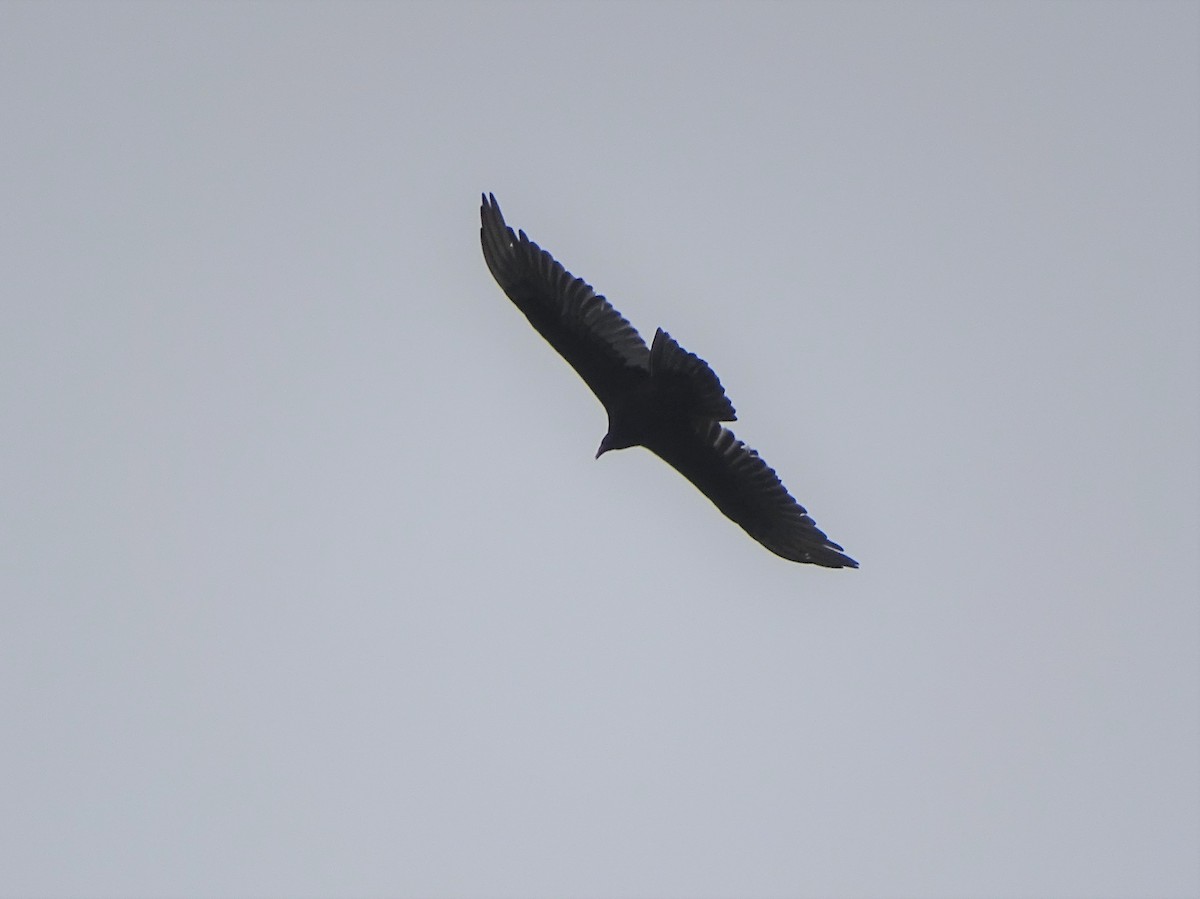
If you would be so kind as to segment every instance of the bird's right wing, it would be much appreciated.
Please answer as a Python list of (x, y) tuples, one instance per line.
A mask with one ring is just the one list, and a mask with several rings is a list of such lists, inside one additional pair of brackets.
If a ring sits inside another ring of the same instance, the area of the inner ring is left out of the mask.
[(858, 567), (858, 563), (843, 553), (842, 547), (829, 540), (806, 511), (787, 491), (775, 473), (759, 455), (717, 422), (697, 423), (692, 433), (678, 432), (646, 444), (649, 449), (681, 473), (699, 489), (727, 516), (770, 551), (786, 559), (833, 568)]
[(541, 335), (562, 355), (606, 406), (644, 377), (649, 365), (649, 351), (643, 339), (625, 318), (581, 279), (575, 277), (523, 233), (508, 228), (493, 194), (485, 196), (481, 207), (481, 240), (484, 257), (495, 280)]

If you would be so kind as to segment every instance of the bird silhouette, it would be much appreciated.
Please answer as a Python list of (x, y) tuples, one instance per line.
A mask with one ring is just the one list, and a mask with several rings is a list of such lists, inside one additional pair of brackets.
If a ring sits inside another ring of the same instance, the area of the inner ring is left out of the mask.
[(842, 547), (828, 539), (757, 452), (740, 441), (720, 422), (736, 420), (735, 411), (716, 375), (706, 362), (683, 348), (659, 327), (650, 346), (618, 311), (583, 280), (575, 277), (523, 233), (507, 226), (494, 195), (487, 194), (481, 205), (481, 244), (486, 263), (497, 283), (537, 330), (588, 384), (607, 411), (609, 426), (595, 457), (612, 450), (642, 445), (678, 471), (714, 503), (719, 510), (770, 551), (788, 560), (834, 568), (857, 568), (859, 564), (842, 552)]

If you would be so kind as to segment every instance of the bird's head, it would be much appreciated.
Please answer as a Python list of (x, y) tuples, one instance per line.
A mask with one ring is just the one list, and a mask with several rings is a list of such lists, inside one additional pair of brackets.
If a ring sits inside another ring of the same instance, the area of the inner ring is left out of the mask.
[(604, 437), (597, 451), (595, 458), (598, 458), (605, 453), (611, 450), (623, 449), (636, 445), (636, 440), (623, 435), (611, 428)]

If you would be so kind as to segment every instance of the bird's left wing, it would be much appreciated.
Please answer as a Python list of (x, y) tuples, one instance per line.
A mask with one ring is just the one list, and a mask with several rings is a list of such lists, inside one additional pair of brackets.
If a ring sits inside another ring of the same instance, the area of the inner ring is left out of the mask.
[(833, 568), (857, 568), (859, 564), (842, 552), (842, 547), (829, 540), (806, 511), (787, 491), (775, 473), (759, 455), (716, 421), (696, 423), (691, 430), (659, 436), (645, 446), (681, 473), (699, 489), (727, 516), (770, 551), (786, 559)]
[(606, 406), (644, 376), (649, 367), (649, 350), (641, 336), (623, 316), (581, 279), (576, 278), (521, 231), (516, 233), (506, 224), (494, 195), (484, 196), (481, 208), (481, 240), (484, 257), (495, 280), (541, 335), (565, 358)]

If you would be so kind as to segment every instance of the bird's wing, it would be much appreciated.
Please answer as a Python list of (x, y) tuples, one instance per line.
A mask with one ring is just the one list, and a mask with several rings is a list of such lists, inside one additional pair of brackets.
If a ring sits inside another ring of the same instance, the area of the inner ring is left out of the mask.
[(688, 431), (676, 431), (670, 437), (660, 436), (645, 445), (649, 449), (681, 473), (699, 489), (726, 515), (770, 551), (789, 560), (835, 568), (858, 567), (857, 562), (842, 553), (842, 547), (829, 540), (802, 506), (791, 497), (775, 473), (759, 455), (717, 422), (705, 422)]
[(515, 232), (507, 226), (493, 194), (485, 196), (481, 207), (481, 240), (484, 257), (495, 280), (541, 335), (565, 358), (606, 406), (644, 376), (649, 366), (649, 348), (630, 323), (582, 279), (576, 278), (522, 232)]

